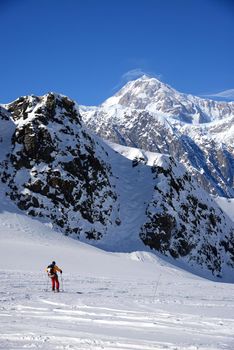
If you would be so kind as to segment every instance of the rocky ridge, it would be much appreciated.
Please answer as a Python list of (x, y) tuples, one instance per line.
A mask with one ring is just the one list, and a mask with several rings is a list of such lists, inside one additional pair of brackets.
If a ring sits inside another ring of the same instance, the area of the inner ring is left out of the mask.
[[(12, 137), (12, 150), (4, 164), (1, 176), (3, 182), (8, 185), (8, 194), (12, 200), (16, 202), (19, 208), (26, 211), (29, 215), (51, 220), (55, 226), (66, 234), (72, 234), (78, 236), (83, 235), (88, 238), (100, 239), (102, 235), (106, 233), (111, 217), (117, 215), (113, 208), (117, 198), (112, 181), (111, 168), (107, 161), (107, 154), (101, 145), (93, 139), (82, 124), (79, 112), (74, 102), (65, 97), (50, 93), (43, 97), (32, 96), (28, 97), (22, 97), (7, 106), (16, 127)], [(82, 219), (86, 222), (85, 228), (82, 227)]]

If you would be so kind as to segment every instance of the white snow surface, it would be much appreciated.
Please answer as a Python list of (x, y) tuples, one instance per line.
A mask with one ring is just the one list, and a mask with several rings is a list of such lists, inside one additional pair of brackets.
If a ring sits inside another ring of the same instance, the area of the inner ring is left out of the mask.
[(105, 141), (108, 145), (118, 153), (122, 155), (126, 158), (132, 160), (136, 159), (140, 159), (145, 162), (145, 164), (149, 166), (153, 166), (155, 165), (160, 166), (166, 168), (168, 167), (170, 163), (169, 156), (164, 154), (154, 152), (146, 151), (142, 149), (131, 147), (125, 146), (108, 141)]
[[(64, 236), (52, 230), (48, 224), (41, 223), (20, 212), (9, 199), (5, 198), (1, 191), (0, 218), (0, 273), (1, 277), (0, 290), (0, 349), (43, 349), (48, 350), (63, 349), (150, 350), (164, 349), (196, 350), (230, 350), (234, 348), (234, 284), (215, 282), (200, 278), (171, 265), (159, 257), (147, 252), (119, 253), (109, 253)], [(50, 292), (50, 281), (45, 272), (45, 268), (52, 260), (56, 261), (58, 266), (63, 269), (61, 284), (61, 293)]]
[(214, 198), (216, 202), (221, 208), (230, 218), (234, 223), (234, 198), (217, 197), (215, 198)]

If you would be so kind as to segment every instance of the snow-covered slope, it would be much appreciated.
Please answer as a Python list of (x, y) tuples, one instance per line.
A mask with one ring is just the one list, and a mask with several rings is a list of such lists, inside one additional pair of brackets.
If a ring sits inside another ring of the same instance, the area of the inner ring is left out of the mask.
[(217, 203), (222, 209), (230, 218), (234, 223), (234, 199), (227, 198), (223, 197), (216, 197), (215, 200)]
[[(180, 262), (186, 269), (191, 268), (194, 272), (211, 278), (218, 277), (228, 279), (234, 268), (234, 242), (233, 223), (221, 210), (209, 195), (201, 189), (185, 168), (170, 156), (133, 149), (124, 148), (115, 150), (91, 133), (83, 124), (76, 104), (66, 97), (50, 93), (41, 97), (34, 96), (21, 98), (7, 106), (12, 115), (3, 114), (1, 124), (13, 122), (15, 129), (11, 128), (10, 138), (12, 142), (5, 159), (1, 163), (0, 173), (7, 195), (16, 203), (19, 208), (29, 215), (51, 224), (63, 233), (108, 250), (123, 252), (146, 249), (161, 253)], [(6, 144), (9, 135), (2, 138)]]
[(234, 136), (234, 102), (219, 102), (180, 93), (154, 78), (144, 76), (128, 83), (115, 95), (107, 100), (100, 106), (95, 108), (81, 107), (81, 113), (86, 124), (102, 137), (114, 142), (151, 151), (170, 154), (181, 161), (191, 173), (195, 176), (202, 186), (212, 194), (229, 197), (234, 197), (234, 148), (233, 144)]
[[(234, 284), (214, 282), (197, 277), (174, 266), (150, 253), (142, 252), (134, 252), (130, 254), (108, 253), (64, 236), (21, 212), (4, 194), (1, 186), (0, 221), (0, 273), (1, 277), (0, 290), (0, 348), (5, 350), (34, 348), (48, 350), (60, 349), (119, 350), (127, 349), (150, 350), (173, 349), (188, 350), (232, 350), (234, 343), (233, 295), (234, 291)], [(45, 268), (54, 258), (63, 271), (62, 280), (59, 275), (62, 293), (51, 293), (50, 282), (45, 272)]]

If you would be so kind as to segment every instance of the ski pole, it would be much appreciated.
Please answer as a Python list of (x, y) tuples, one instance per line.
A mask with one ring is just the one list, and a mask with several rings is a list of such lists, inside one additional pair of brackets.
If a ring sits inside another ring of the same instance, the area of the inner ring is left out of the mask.
[(48, 291), (48, 289), (49, 277), (47, 276), (46, 288), (45, 291)]
[(61, 276), (61, 290), (64, 291), (63, 280), (62, 273)]
[(161, 272), (158, 279), (158, 280), (155, 286), (155, 290), (153, 298), (153, 303), (155, 300), (155, 299), (157, 291), (159, 284), (159, 283), (161, 276)]

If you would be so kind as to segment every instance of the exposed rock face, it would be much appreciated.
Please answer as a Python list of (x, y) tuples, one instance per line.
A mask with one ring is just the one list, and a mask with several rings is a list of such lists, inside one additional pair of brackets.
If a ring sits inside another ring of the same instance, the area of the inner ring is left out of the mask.
[[(17, 126), (13, 138), (13, 149), (9, 158), (9, 164), (2, 174), (2, 180), (9, 185), (9, 195), (17, 204), (20, 209), (27, 211), (29, 215), (50, 219), (55, 226), (67, 234), (73, 234), (82, 235), (90, 239), (100, 239), (111, 222), (112, 218), (116, 219), (118, 214), (113, 208), (117, 198), (112, 181), (110, 165), (102, 160), (108, 158), (105, 151), (87, 132), (81, 124), (81, 118), (74, 102), (66, 98), (51, 93), (41, 98), (34, 96), (21, 98), (10, 104), (9, 108)], [(80, 222), (86, 220), (85, 231)]]
[[(153, 196), (146, 210), (147, 219), (145, 223), (141, 228), (140, 237), (147, 246), (166, 255), (187, 260), (193, 265), (206, 266), (216, 275), (220, 275), (225, 258), (227, 248), (222, 238), (221, 240), (223, 228), (226, 224), (226, 219), (221, 210), (217, 209), (212, 200), (207, 200), (203, 190), (198, 190), (197, 185), (186, 171), (180, 170), (174, 161), (171, 157), (163, 166), (156, 165), (152, 167), (155, 183)], [(229, 243), (232, 248), (234, 243), (233, 236), (234, 230), (230, 228), (229, 235)], [(231, 252), (230, 264), (234, 267), (233, 252)]]
[(0, 106), (0, 169), (2, 165), (3, 167), (7, 156), (8, 155), (10, 154), (12, 147), (12, 137), (15, 131), (15, 125), (11, 119), (11, 114), (4, 108)]
[[(0, 176), (9, 197), (27, 214), (52, 225), (65, 234), (110, 250), (126, 251), (150, 249), (175, 259), (199, 273), (203, 271), (210, 276), (227, 276), (234, 268), (234, 237), (233, 224), (204, 190), (200, 188), (189, 172), (171, 156), (118, 146), (118, 153), (87, 130), (83, 124), (76, 104), (66, 97), (50, 93), (42, 97), (33, 96), (21, 98), (7, 106), (8, 111), (1, 107), (0, 112), (0, 123), (2, 127), (0, 131)], [(161, 152), (167, 144), (166, 140), (161, 146)], [(179, 146), (175, 141), (174, 148), (180, 150)], [(217, 157), (223, 157), (221, 152)]]
[(127, 84), (114, 96), (105, 101), (100, 107), (92, 108), (84, 107), (82, 113), (85, 123), (99, 135), (107, 140), (129, 146), (170, 155), (182, 162), (186, 167), (197, 179), (202, 186), (210, 193), (228, 197), (234, 197), (234, 148), (233, 144), (234, 134), (234, 102), (217, 102), (179, 93), (167, 85), (160, 82), (155, 78), (143, 77)]

